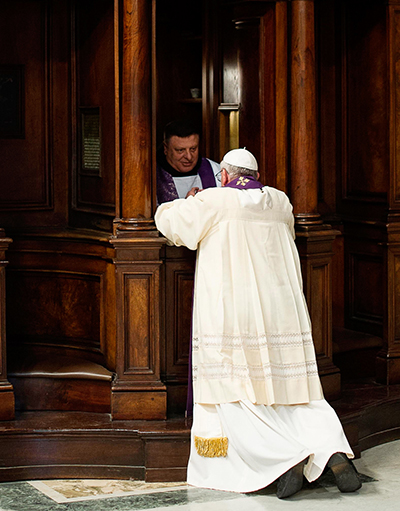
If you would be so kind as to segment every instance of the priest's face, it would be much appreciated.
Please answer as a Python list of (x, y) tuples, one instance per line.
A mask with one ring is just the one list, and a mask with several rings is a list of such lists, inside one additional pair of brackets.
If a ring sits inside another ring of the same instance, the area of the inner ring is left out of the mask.
[(199, 154), (199, 135), (195, 134), (184, 138), (176, 136), (172, 136), (168, 141), (164, 143), (164, 152), (168, 163), (176, 170), (183, 173), (191, 172), (195, 166), (197, 162)]

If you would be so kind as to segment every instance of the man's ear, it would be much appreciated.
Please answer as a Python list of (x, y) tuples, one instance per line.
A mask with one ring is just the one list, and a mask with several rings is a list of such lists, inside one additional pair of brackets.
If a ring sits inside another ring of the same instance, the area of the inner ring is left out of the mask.
[(260, 174), (261, 173), (257, 172), (257, 180), (259, 180)]
[(223, 168), (221, 172), (221, 185), (224, 186), (229, 183), (229, 175), (226, 169)]
[(163, 141), (164, 153), (166, 156), (167, 152), (167, 142), (165, 141)]

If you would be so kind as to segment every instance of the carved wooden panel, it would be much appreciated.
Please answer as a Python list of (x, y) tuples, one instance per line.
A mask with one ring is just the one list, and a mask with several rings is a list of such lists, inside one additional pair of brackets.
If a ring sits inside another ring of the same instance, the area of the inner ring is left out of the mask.
[(387, 291), (388, 309), (389, 313), (386, 327), (387, 333), (387, 337), (385, 340), (388, 344), (388, 350), (391, 355), (400, 355), (400, 272), (400, 248), (398, 242), (388, 246), (387, 251), (387, 273), (392, 276), (387, 285)]
[[(24, 127), (22, 132), (4, 138), (0, 135), (0, 208), (4, 210), (28, 209), (49, 209), (52, 204), (52, 162), (49, 141), (50, 134), (48, 127), (50, 112), (51, 83), (48, 79), (51, 66), (49, 57), (51, 34), (51, 20), (48, 1), (27, 1), (17, 0), (0, 3), (0, 60), (2, 64), (0, 85), (3, 97), (9, 87), (16, 86), (17, 77), (16, 72), (19, 68), (19, 79), (20, 95), (14, 98), (16, 112), (12, 116), (19, 114)], [(16, 119), (7, 120), (15, 123)]]
[(133, 373), (140, 374), (146, 374), (151, 373), (154, 363), (152, 359), (154, 355), (151, 350), (151, 346), (149, 340), (151, 337), (151, 319), (149, 312), (154, 301), (154, 296), (152, 296), (151, 275), (133, 275), (127, 274), (124, 276), (126, 293), (125, 298), (126, 320), (126, 337), (125, 374)]
[[(263, 103), (263, 89), (264, 81), (261, 49), (266, 50), (262, 36), (261, 20), (265, 10), (265, 6), (260, 4), (254, 8), (254, 6), (244, 6), (234, 9), (221, 10), (221, 22), (220, 39), (222, 58), (221, 104), (230, 103), (239, 104), (239, 143), (241, 147), (246, 146), (258, 159), (260, 168), (264, 173), (264, 155), (261, 141), (265, 139), (263, 128), (261, 124), (261, 111)], [(220, 159), (226, 149), (224, 141), (220, 140)], [(248, 79), (251, 75), (252, 79)]]
[(386, 4), (376, 2), (365, 9), (360, 9), (358, 4), (350, 2), (342, 3), (344, 9), (343, 46), (343, 77), (344, 97), (342, 102), (343, 114), (343, 170), (342, 187), (344, 199), (361, 198), (365, 201), (386, 201), (389, 178), (389, 143), (387, 119), (389, 100), (387, 74), (388, 65), (386, 47)]
[(332, 320), (333, 328), (344, 328), (344, 304), (345, 300), (344, 296), (345, 292), (344, 265), (345, 267), (344, 256), (344, 239), (342, 234), (337, 236), (333, 244), (332, 273)]
[(338, 61), (338, 47), (340, 40), (338, 25), (338, 3), (334, 1), (315, 2), (316, 32), (317, 61), (318, 99), (317, 107), (319, 120), (318, 127), (319, 145), (320, 143), (318, 173), (318, 197), (319, 201), (318, 210), (322, 215), (335, 213), (338, 192), (337, 187), (338, 176), (337, 172), (340, 167), (340, 156), (338, 149), (340, 117), (336, 100), (340, 93), (340, 84), (339, 80), (341, 67)]
[(313, 252), (319, 247), (304, 244), (306, 240), (299, 236), (298, 241), (298, 247), (301, 258), (302, 271), (303, 277), (303, 285), (312, 324), (312, 333), (316, 354), (319, 360), (326, 359), (331, 359), (332, 355), (331, 336), (331, 316), (332, 298), (331, 275), (331, 258), (330, 245), (323, 241), (320, 242), (320, 253)]
[(384, 303), (378, 298), (383, 296), (382, 290), (383, 278), (383, 262), (381, 258), (367, 254), (350, 253), (350, 282), (351, 290), (350, 315), (353, 320), (382, 324)]
[(3, 229), (0, 227), (0, 420), (10, 420), (14, 418), (15, 402), (13, 388), (7, 379), (6, 350), (6, 289), (5, 268), (8, 262), (6, 259), (6, 251), (12, 239), (6, 237)]
[(182, 272), (175, 275), (175, 291), (176, 309), (177, 313), (175, 317), (178, 321), (175, 326), (176, 328), (176, 343), (174, 347), (174, 365), (187, 365), (190, 345), (190, 340), (192, 329), (192, 310), (193, 300), (194, 274), (191, 272)]
[(169, 382), (176, 381), (187, 382), (188, 368), (188, 361), (192, 321), (195, 253), (184, 248), (168, 247), (167, 253), (165, 273), (166, 310), (165, 319), (165, 367), (163, 371), (165, 380)]
[(117, 375), (112, 387), (111, 413), (114, 419), (166, 419), (167, 396), (166, 389), (160, 378), (160, 344), (161, 322), (160, 314), (162, 307), (160, 275), (161, 271), (160, 250), (165, 242), (156, 236), (152, 238), (123, 236), (111, 239), (117, 251), (115, 259), (117, 285), (116, 289), (117, 305), (116, 369)]
[(15, 338), (20, 342), (46, 344), (62, 347), (84, 349), (100, 353), (100, 303), (102, 283), (101, 276), (88, 274), (49, 270), (11, 269), (8, 273), (8, 304), (7, 308), (8, 314), (7, 322), (10, 344)]
[(35, 235), (32, 239), (16, 237), (9, 252), (10, 264), (7, 273), (7, 322), (8, 346), (14, 350), (25, 344), (32, 344), (36, 348), (40, 346), (52, 346), (61, 353), (73, 355), (77, 354), (104, 365), (111, 370), (115, 368), (115, 279), (112, 258), (114, 252), (105, 236), (103, 243), (78, 236), (77, 239), (68, 241), (60, 236), (46, 236), (42, 237)]
[[(83, 2), (73, 2), (71, 31), (72, 51), (72, 120), (73, 181), (72, 210), (88, 213), (115, 216), (115, 174), (116, 156), (115, 91), (114, 4), (113, 0), (90, 0)], [(73, 222), (81, 220), (86, 216), (73, 216)]]
[[(254, 154), (260, 163), (260, 168), (263, 168), (262, 161), (263, 158), (261, 146), (260, 101), (260, 77), (259, 73), (260, 63), (260, 18), (253, 18), (255, 19), (236, 22), (238, 45), (239, 96), (240, 109), (239, 120), (239, 131), (240, 147), (245, 146)], [(251, 80), (245, 79), (251, 75)]]
[[(6, 280), (5, 267), (0, 265), (0, 381), (6, 379), (7, 375), (6, 360), (6, 313), (5, 315), (6, 307)], [(3, 249), (0, 253), (4, 254)]]
[(44, 225), (65, 225), (67, 221), (69, 142), (68, 103), (68, 54), (69, 48), (67, 0), (52, 2), (48, 0), (5, 0), (0, 3), (0, 63), (11, 70), (20, 69), (21, 92), (20, 105), (14, 105), (22, 116), (23, 136), (9, 136), (0, 140), (0, 221), (8, 230), (22, 227)]
[(389, 66), (391, 89), (390, 114), (390, 157), (392, 165), (391, 168), (390, 205), (398, 209), (400, 206), (400, 6), (392, 5), (388, 7), (389, 39), (391, 50)]
[(353, 229), (348, 228), (345, 238), (345, 281), (347, 290), (346, 295), (346, 306), (347, 316), (345, 326), (351, 329), (365, 332), (382, 337), (382, 331), (386, 307), (385, 302), (385, 276), (383, 247), (378, 243), (379, 239), (372, 239), (380, 234), (377, 229), (368, 229), (359, 224), (358, 229), (359, 236), (355, 236)]
[(312, 317), (312, 328), (314, 344), (317, 357), (332, 357), (332, 349), (328, 342), (327, 331), (327, 327), (330, 323), (330, 300), (325, 297), (331, 292), (330, 271), (329, 264), (325, 261), (320, 262), (317, 260), (314, 262), (310, 262), (309, 275), (309, 283), (310, 287), (308, 295), (308, 303), (311, 319)]
[(314, 343), (321, 380), (325, 395), (329, 399), (337, 399), (340, 393), (340, 376), (339, 369), (333, 364), (332, 357), (333, 353), (332, 344), (332, 258), (332, 243), (337, 233), (331, 229), (306, 232), (298, 231), (296, 242), (300, 257), (302, 271), (304, 292), (309, 310), (312, 326), (312, 331)]
[(159, 286), (159, 264), (133, 264), (126, 266), (122, 265), (118, 267), (120, 290), (124, 294), (120, 297), (122, 308), (119, 312), (121, 325), (119, 323), (121, 341), (117, 366), (119, 379), (124, 379), (131, 381), (148, 381), (159, 377), (159, 312), (158, 292)]
[(167, 347), (166, 354), (167, 366), (166, 370), (168, 379), (172, 376), (182, 375), (186, 378), (191, 333), (194, 275), (193, 270), (185, 268), (167, 268), (168, 273), (166, 286), (167, 288), (167, 302), (166, 327)]

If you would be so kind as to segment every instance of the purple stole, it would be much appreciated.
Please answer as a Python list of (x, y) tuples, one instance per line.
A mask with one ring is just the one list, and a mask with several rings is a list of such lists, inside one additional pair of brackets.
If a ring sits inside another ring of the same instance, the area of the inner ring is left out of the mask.
[[(157, 165), (157, 196), (158, 204), (171, 201), (179, 198), (174, 182), (173, 177), (159, 165)], [(201, 180), (203, 188), (216, 187), (216, 181), (210, 162), (206, 158), (202, 158), (200, 166), (198, 170), (198, 174)], [(182, 177), (186, 174), (182, 173)]]
[(251, 176), (241, 176), (239, 177), (234, 179), (224, 186), (227, 187), (238, 189), (259, 189), (263, 188), (264, 185)]
[[(264, 185), (251, 176), (241, 176), (234, 179), (224, 186), (226, 187), (238, 189), (260, 189), (264, 187)], [(191, 416), (193, 413), (193, 395), (192, 372), (192, 331), (190, 338), (189, 357), (189, 365), (188, 384), (188, 388), (186, 410), (186, 416)]]

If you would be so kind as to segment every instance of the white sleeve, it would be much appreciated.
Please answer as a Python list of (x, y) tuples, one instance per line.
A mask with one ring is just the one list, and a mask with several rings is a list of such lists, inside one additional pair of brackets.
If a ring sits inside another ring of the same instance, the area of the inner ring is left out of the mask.
[(212, 206), (212, 201), (203, 199), (205, 192), (201, 192), (193, 197), (191, 196), (186, 199), (179, 199), (161, 204), (157, 209), (154, 217), (157, 228), (169, 241), (178, 246), (185, 246), (192, 250), (196, 250), (199, 242), (205, 237), (214, 224), (214, 220), (216, 216), (216, 211)]
[(289, 229), (292, 236), (295, 241), (296, 238), (294, 224), (294, 216), (292, 213), (289, 223)]

